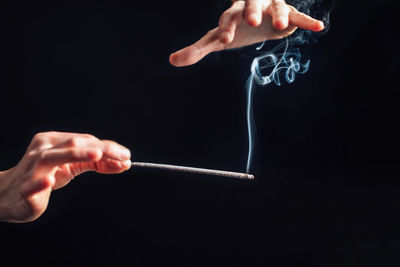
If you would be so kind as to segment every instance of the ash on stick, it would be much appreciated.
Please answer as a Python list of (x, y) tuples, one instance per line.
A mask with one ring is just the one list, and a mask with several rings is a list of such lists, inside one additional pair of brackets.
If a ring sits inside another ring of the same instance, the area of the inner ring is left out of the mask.
[(132, 162), (132, 167), (139, 168), (148, 168), (165, 170), (181, 172), (192, 173), (202, 174), (209, 175), (220, 176), (232, 178), (243, 179), (254, 179), (254, 176), (250, 174), (226, 171), (210, 169), (198, 168), (182, 166), (171, 165), (167, 164), (161, 164), (142, 162)]

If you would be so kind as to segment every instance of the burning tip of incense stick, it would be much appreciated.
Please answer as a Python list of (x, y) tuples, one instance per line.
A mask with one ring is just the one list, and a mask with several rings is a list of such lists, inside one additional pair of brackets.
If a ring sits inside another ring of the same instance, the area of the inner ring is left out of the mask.
[(146, 168), (159, 169), (173, 171), (192, 173), (203, 174), (207, 175), (222, 176), (231, 178), (246, 179), (254, 179), (254, 175), (251, 174), (234, 172), (218, 170), (210, 169), (198, 168), (182, 166), (171, 165), (165, 164), (161, 164), (142, 162), (132, 162), (132, 167)]

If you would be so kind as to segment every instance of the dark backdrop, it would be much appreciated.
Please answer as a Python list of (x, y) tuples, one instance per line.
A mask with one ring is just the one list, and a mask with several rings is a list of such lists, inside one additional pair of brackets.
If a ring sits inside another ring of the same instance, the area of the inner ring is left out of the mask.
[[(291, 84), (257, 89), (255, 96), (255, 117), (257, 128), (257, 141), (253, 171), (257, 180), (248, 181), (153, 171), (131, 170), (123, 174), (106, 176), (93, 173), (81, 175), (65, 188), (53, 192), (48, 210), (38, 221), (27, 224), (0, 224), (0, 266), (59, 265), (208, 266), (398, 266), (400, 262), (400, 153), (398, 122), (400, 93), (398, 86), (400, 54), (397, 41), (399, 5), (394, 1), (340, 1), (332, 14), (332, 28), (318, 43), (304, 47), (302, 51), (311, 61), (311, 70)], [(244, 171), (247, 157), (247, 133), (245, 117), (245, 82), (249, 74), (250, 54), (243, 50), (210, 55), (197, 65), (185, 68), (174, 68), (168, 64), (168, 54), (194, 41), (217, 23), (225, 4), (211, 1), (54, 1), (50, 3), (39, 1), (14, 1), (2, 9), (0, 114), (1, 118), (0, 145), (0, 170), (16, 165), (35, 132), (51, 130), (87, 132), (102, 138), (115, 140), (131, 148), (135, 160), (150, 161), (240, 171)]]

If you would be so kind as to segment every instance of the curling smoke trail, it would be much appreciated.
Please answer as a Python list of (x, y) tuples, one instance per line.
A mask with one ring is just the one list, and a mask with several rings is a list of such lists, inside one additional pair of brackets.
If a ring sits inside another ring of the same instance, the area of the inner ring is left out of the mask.
[[(247, 107), (246, 114), (248, 131), (249, 145), (246, 172), (249, 173), (251, 165), (254, 147), (253, 142), (254, 121), (253, 112), (253, 101), (254, 91), (256, 84), (264, 86), (273, 82), (280, 87), (281, 83), (281, 76), (284, 76), (287, 82), (291, 83), (295, 80), (296, 74), (303, 74), (307, 72), (309, 68), (310, 62), (309, 60), (304, 63), (300, 63), (301, 54), (298, 48), (289, 50), (289, 38), (284, 38), (286, 40), (269, 52), (255, 58), (251, 65), (251, 73), (246, 85), (247, 89)], [(277, 52), (283, 48), (283, 52), (277, 54)], [(270, 70), (269, 74), (265, 75), (263, 73)], [(259, 50), (264, 44), (257, 48)]]
[[(254, 91), (257, 84), (263, 86), (265, 86), (273, 82), (279, 87), (283, 76), (289, 84), (295, 81), (296, 74), (303, 74), (308, 71), (310, 64), (310, 59), (301, 64), (301, 56), (300, 49), (294, 46), (299, 46), (309, 41), (316, 41), (314, 34), (306, 31), (298, 30), (291, 36), (287, 37), (273, 49), (257, 57), (252, 61), (251, 68), (251, 73), (246, 83), (247, 95), (247, 104), (246, 115), (248, 131), (248, 139), (249, 145), (247, 161), (246, 172), (250, 172), (254, 148), (254, 129), (253, 104)], [(320, 0), (295, 0), (287, 2), (295, 7), (299, 11), (312, 16), (318, 18), (324, 22), (325, 28), (322, 34), (327, 32), (330, 25), (329, 20), (329, 16), (335, 4), (335, 0), (328, 1)], [(259, 50), (264, 46), (265, 42), (255, 49)]]

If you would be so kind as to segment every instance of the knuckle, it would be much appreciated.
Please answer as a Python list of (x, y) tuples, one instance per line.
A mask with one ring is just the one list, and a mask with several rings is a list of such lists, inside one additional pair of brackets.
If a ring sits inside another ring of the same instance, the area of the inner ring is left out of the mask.
[(46, 151), (43, 151), (36, 154), (36, 160), (39, 165), (46, 164), (48, 161), (48, 159)]
[(224, 24), (220, 26), (219, 29), (219, 34), (220, 34), (228, 29), (228, 25)]
[(42, 136), (45, 134), (42, 132), (40, 133), (36, 133), (33, 138), (34, 139), (42, 138), (40, 137)]
[(26, 153), (21, 161), (22, 162), (23, 162), (24, 169), (27, 175), (25, 176), (26, 178), (31, 177), (31, 175), (30, 171), (35, 168), (33, 167), (37, 164), (38, 154), (39, 154), (37, 150), (32, 150)]
[(81, 134), (82, 139), (83, 138), (95, 140), (98, 140), (98, 138), (90, 134), (84, 133), (86, 134)]
[(231, 12), (229, 11), (225, 11), (220, 17), (219, 21), (219, 25), (221, 25), (231, 16)]
[(48, 141), (48, 138), (46, 133), (38, 133), (36, 134), (35, 134), (33, 138), (31, 143), (32, 143), (33, 146), (40, 146), (44, 144)]
[(242, 13), (238, 12), (237, 12), (233, 15), (232, 20), (237, 21), (240, 19), (241, 19), (242, 15)]
[(276, 12), (286, 12), (288, 9), (286, 5), (287, 4), (284, 4), (280, 2), (276, 3), (274, 3), (271, 5), (272, 9)]
[(232, 6), (235, 7), (242, 7), (244, 5), (244, 1), (236, 1), (234, 2), (233, 2)]
[[(199, 45), (195, 43), (192, 47), (193, 47), (195, 55), (197, 56), (201, 56), (202, 55), (202, 51), (203, 51)], [(212, 33), (214, 32), (210, 31), (206, 33), (209, 35), (210, 34), (214, 34)]]
[(39, 153), (38, 152), (37, 150), (32, 150), (28, 152), (27, 152), (25, 156), (28, 160), (33, 160), (37, 158)]
[(80, 158), (80, 154), (79, 151), (75, 150), (69, 150), (67, 153), (69, 158), (73, 160), (78, 160)]
[(82, 169), (82, 165), (83, 164), (80, 163), (76, 164), (74, 168), (70, 168), (70, 169), (72, 176), (71, 180), (75, 178), (74, 177), (80, 174), (81, 172), (82, 174), (83, 167)]
[(221, 16), (221, 18), (225, 18), (230, 15), (231, 12), (229, 8), (228, 10), (224, 11)]
[(284, 5), (283, 7), (284, 11), (288, 14), (290, 13), (291, 9), (288, 5)]
[(48, 135), (57, 135), (60, 133), (56, 131), (46, 131), (48, 132), (44, 132), (43, 134)]
[(116, 142), (109, 140), (103, 140), (104, 145), (104, 149), (107, 151), (110, 150), (114, 145), (115, 147)]
[(104, 152), (107, 154), (114, 154), (115, 151), (118, 150), (118, 149), (120, 145), (117, 143), (113, 141), (109, 140), (103, 140), (104, 146)]
[(74, 137), (70, 138), (67, 142), (68, 146), (74, 147), (78, 147), (80, 143), (80, 138), (78, 137)]
[(221, 26), (223, 25), (223, 19), (224, 21), (223, 16), (224, 15), (221, 15), (218, 22), (218, 25)]
[(40, 133), (36, 133), (33, 138), (33, 140), (39, 140), (43, 139), (46, 135), (47, 134), (42, 132)]
[(282, 3), (283, 2), (275, 2), (271, 3), (271, 6), (275, 8), (281, 8), (283, 6)]
[(294, 6), (290, 5), (287, 5), (287, 7), (288, 11), (292, 12), (296, 12), (297, 10)]
[(255, 5), (248, 5), (246, 9), (245, 8), (245, 13), (253, 13), (258, 12), (258, 7)]
[(261, 8), (263, 4), (263, 1), (246, 1), (247, 7), (248, 8), (257, 10)]

